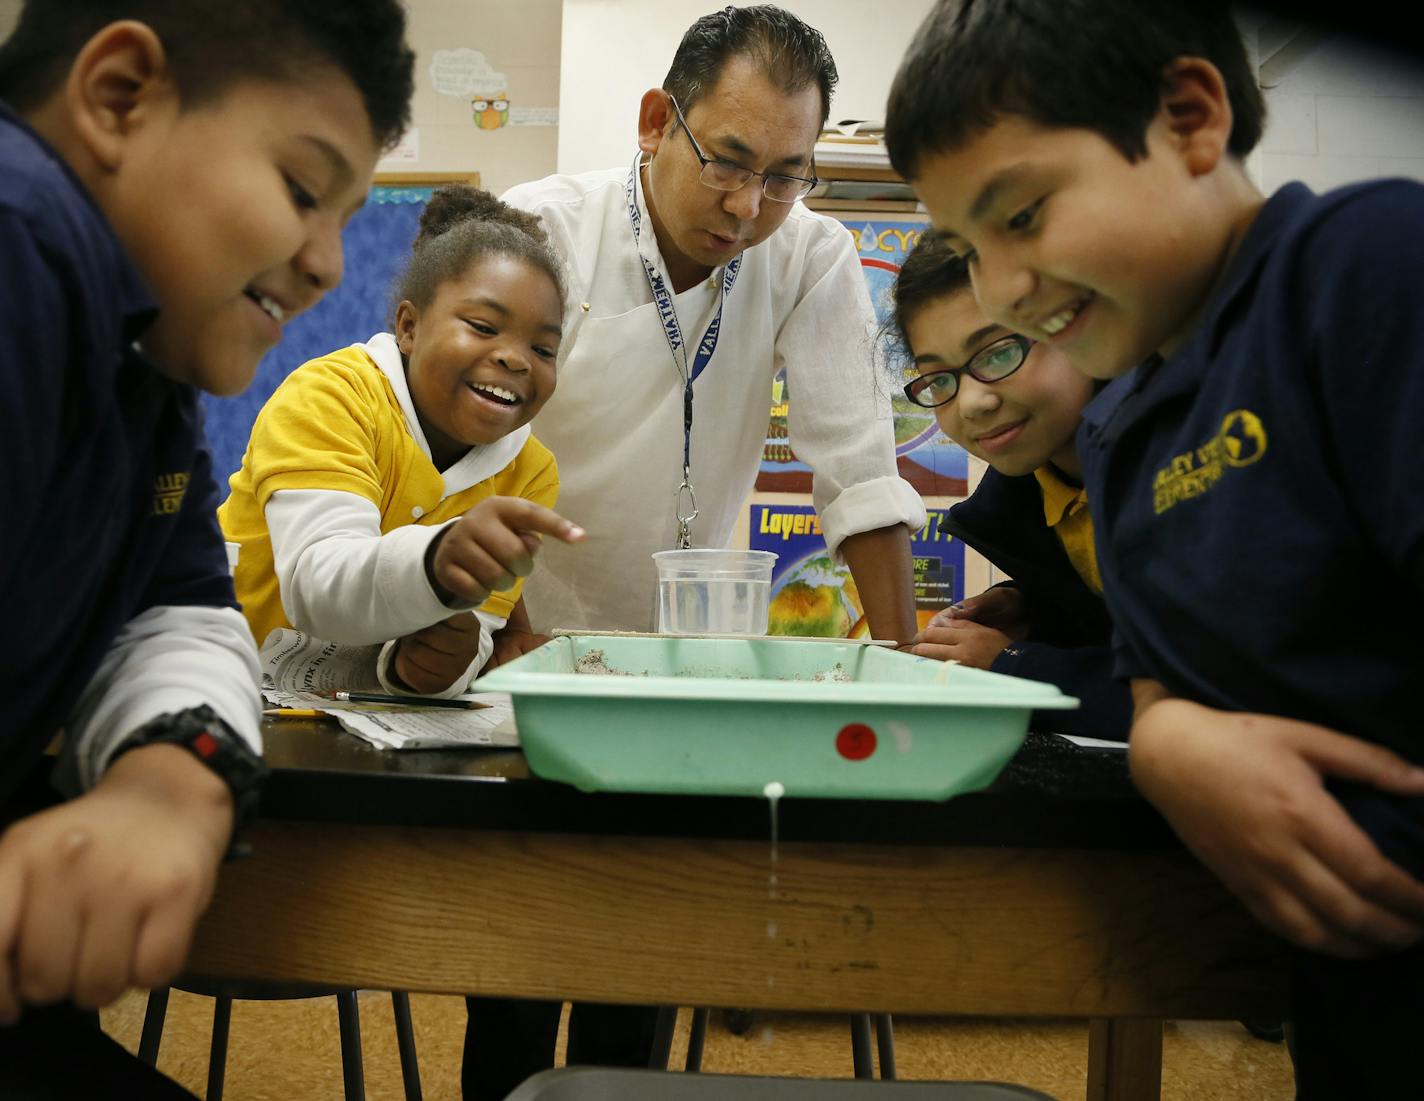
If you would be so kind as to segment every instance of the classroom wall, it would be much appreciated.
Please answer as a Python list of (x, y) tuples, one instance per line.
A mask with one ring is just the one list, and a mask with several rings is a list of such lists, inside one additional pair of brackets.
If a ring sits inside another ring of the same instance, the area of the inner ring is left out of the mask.
[(1292, 180), (1300, 180), (1319, 191), (1362, 180), (1388, 176), (1405, 176), (1424, 181), (1424, 62), (1406, 59), (1333, 35), (1308, 53), (1274, 86), (1264, 90), (1270, 118), (1261, 149), (1261, 183), (1267, 193)]
[[(410, 43), (417, 53), (416, 90), (412, 108), (413, 136), (400, 150), (380, 163), (380, 172), (478, 172), (484, 186), (497, 194), (520, 182), (554, 172), (558, 127), (562, 0), (518, 0), (514, 3), (470, 2), (466, 0), (407, 0)], [(444, 62), (438, 80), (449, 90), (476, 84), (491, 97), (503, 91), (511, 105), (508, 119), (485, 119), (500, 125), (482, 130), (473, 119), (470, 94), (440, 94), (432, 68), (438, 59)], [(21, 0), (0, 0), (0, 38), (8, 36), (19, 14)], [(444, 53), (440, 51), (476, 51), (483, 56), (483, 65), (469, 53)]]
[[(569, 174), (629, 163), (636, 147), (636, 122), (639, 98), (646, 89), (660, 85), (683, 33), (695, 19), (722, 6), (714, 0), (564, 0), (560, 78), (560, 127), (557, 158), (558, 171)], [(932, 0), (781, 0), (782, 5), (824, 33), (842, 79), (831, 106), (831, 118), (882, 118), (891, 80), (915, 29), (932, 6)]]
[[(520, 0), (516, 3), (471, 2), (467, 0), (407, 0), (410, 43), (417, 53), (416, 91), (412, 106), (413, 138), (379, 164), (379, 172), (479, 172), (483, 186), (497, 194), (516, 184), (553, 173), (558, 137), (562, 0)], [(482, 120), (492, 128), (480, 128), (473, 116), (471, 101), (477, 95), (492, 102), (502, 91), (509, 101), (508, 117), (501, 120), (493, 110)]]

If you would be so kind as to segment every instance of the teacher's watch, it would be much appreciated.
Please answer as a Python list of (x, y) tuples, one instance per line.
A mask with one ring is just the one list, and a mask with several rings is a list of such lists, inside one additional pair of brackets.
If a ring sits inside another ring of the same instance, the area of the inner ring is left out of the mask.
[(232, 837), (225, 858), (229, 860), (250, 854), (250, 848), (237, 840), (240, 831), (250, 823), (258, 806), (261, 788), (269, 773), (268, 767), (259, 755), (208, 705), (160, 715), (138, 728), (120, 744), (114, 755), (147, 745), (174, 744), (187, 749), (226, 783), (232, 795), (234, 815)]

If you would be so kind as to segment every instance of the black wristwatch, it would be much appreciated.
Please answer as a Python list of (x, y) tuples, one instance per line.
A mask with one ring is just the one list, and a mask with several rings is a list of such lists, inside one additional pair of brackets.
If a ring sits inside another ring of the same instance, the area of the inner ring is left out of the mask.
[(250, 854), (250, 848), (237, 840), (240, 832), (254, 817), (260, 798), (260, 790), (270, 771), (262, 758), (207, 705), (160, 715), (138, 728), (121, 743), (114, 756), (131, 749), (154, 744), (175, 744), (187, 749), (228, 784), (233, 800), (234, 820), (232, 835), (225, 859), (233, 859)]

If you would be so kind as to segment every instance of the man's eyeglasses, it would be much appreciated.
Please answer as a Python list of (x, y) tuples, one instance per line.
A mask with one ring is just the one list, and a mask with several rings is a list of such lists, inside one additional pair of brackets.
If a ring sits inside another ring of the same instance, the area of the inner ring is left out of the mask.
[(728, 161), (710, 158), (706, 156), (687, 124), (675, 97), (671, 93), (667, 93), (676, 113), (678, 122), (688, 137), (695, 154), (701, 165), (700, 180), (706, 187), (729, 192), (740, 190), (755, 177), (760, 177), (762, 189), (767, 198), (777, 202), (790, 203), (807, 195), (819, 181), (813, 176), (809, 178), (788, 175), (759, 173)]
[(960, 374), (966, 373), (982, 383), (995, 383), (1013, 374), (1024, 362), (1035, 341), (1020, 334), (1011, 334), (988, 345), (973, 356), (963, 367), (934, 371), (919, 376), (903, 387), (904, 394), (912, 402), (924, 408), (934, 408), (950, 402), (958, 394)]

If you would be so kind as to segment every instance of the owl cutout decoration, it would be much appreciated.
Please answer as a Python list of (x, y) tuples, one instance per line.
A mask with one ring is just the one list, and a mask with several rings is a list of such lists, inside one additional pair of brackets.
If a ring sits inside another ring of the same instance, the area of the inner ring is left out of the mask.
[(501, 128), (507, 124), (509, 111), (509, 100), (504, 94), (497, 97), (477, 96), (471, 100), (473, 120), (477, 128), (484, 130), (493, 130)]

